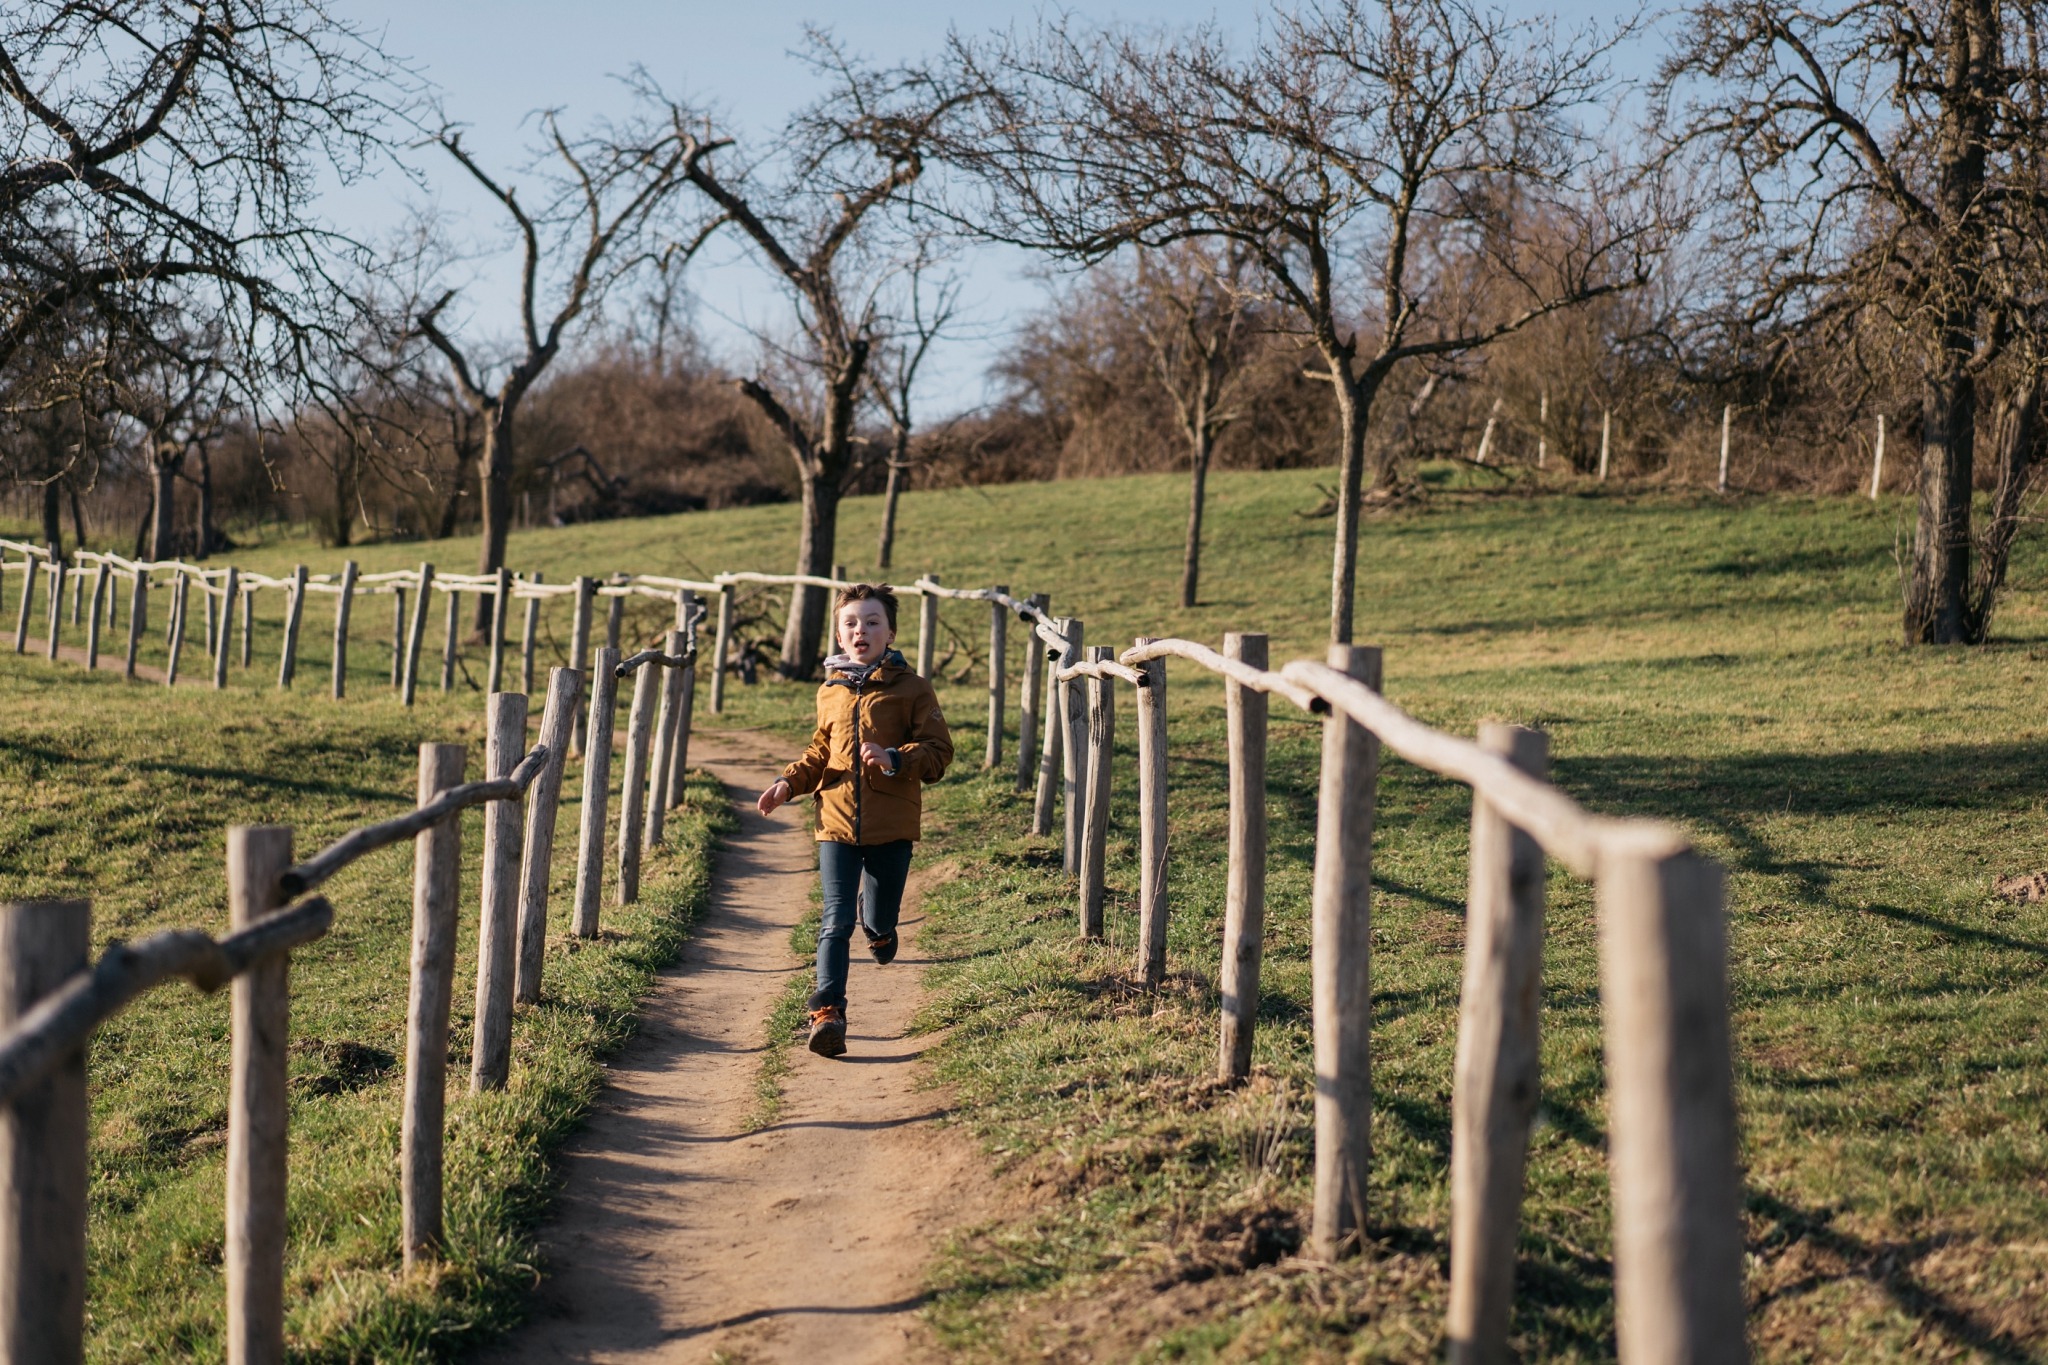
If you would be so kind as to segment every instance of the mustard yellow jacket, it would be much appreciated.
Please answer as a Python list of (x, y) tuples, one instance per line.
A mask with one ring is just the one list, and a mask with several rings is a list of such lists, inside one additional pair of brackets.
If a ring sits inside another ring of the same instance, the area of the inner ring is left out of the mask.
[[(871, 845), (921, 837), (921, 786), (941, 779), (953, 757), (952, 739), (933, 689), (892, 651), (863, 682), (832, 669), (817, 695), (817, 726), (804, 754), (782, 772), (794, 796), (815, 793), (818, 840)], [(895, 775), (884, 777), (857, 760), (861, 744), (872, 742), (896, 751)]]

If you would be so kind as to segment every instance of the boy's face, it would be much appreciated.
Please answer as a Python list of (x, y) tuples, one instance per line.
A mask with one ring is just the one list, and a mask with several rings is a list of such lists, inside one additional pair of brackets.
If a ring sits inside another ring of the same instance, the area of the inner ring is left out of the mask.
[(889, 627), (886, 612), (880, 601), (868, 599), (850, 603), (838, 609), (836, 618), (839, 643), (843, 651), (861, 665), (876, 663), (895, 639), (895, 632)]

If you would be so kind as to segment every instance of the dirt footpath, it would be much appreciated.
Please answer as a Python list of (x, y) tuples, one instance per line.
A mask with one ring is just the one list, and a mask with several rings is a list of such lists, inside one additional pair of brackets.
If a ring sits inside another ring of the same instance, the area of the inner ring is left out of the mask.
[(764, 1018), (791, 975), (810, 971), (789, 949), (789, 932), (809, 904), (816, 873), (814, 845), (796, 808), (764, 820), (751, 803), (780, 767), (765, 738), (745, 732), (698, 732), (691, 760), (717, 773), (741, 814), (741, 829), (717, 858), (712, 906), (677, 966), (664, 973), (646, 1005), (640, 1033), (614, 1062), (608, 1090), (565, 1158), (566, 1186), (541, 1244), (544, 1258), (534, 1321), (485, 1358), (507, 1362), (732, 1361), (885, 1362), (933, 1356), (917, 1313), (925, 1261), (944, 1230), (975, 1221), (990, 1204), (985, 1168), (965, 1135), (937, 1124), (948, 1099), (917, 1084), (925, 1040), (907, 1034), (920, 994), (919, 907), (906, 900), (903, 950), (893, 965), (878, 968), (856, 943), (850, 987), (849, 1055), (831, 1062), (796, 1047), (779, 1122), (745, 1134), (764, 1042)]

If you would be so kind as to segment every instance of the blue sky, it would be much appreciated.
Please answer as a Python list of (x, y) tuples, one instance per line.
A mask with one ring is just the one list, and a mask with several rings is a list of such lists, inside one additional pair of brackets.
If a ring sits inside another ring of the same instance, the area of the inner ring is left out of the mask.
[[(572, 129), (587, 117), (624, 111), (629, 103), (614, 77), (639, 64), (672, 94), (725, 111), (742, 135), (766, 136), (817, 91), (811, 73), (788, 54), (802, 42), (806, 22), (828, 27), (856, 52), (882, 63), (934, 52), (954, 24), (971, 32), (1033, 22), (1043, 6), (998, 0), (968, 5), (899, 0), (860, 4), (814, 0), (669, 0), (587, 0), (582, 4), (520, 0), (457, 4), (446, 0), (340, 0), (336, 11), (381, 33), (388, 50), (409, 59), (438, 87), (447, 115), (469, 128), (464, 140), (486, 164), (511, 172), (524, 160), (533, 110), (560, 105)], [(971, 407), (983, 398), (983, 372), (1011, 327), (1044, 296), (1021, 254), (984, 248), (968, 255), (966, 304), (974, 334), (933, 355), (924, 407), (932, 415)], [(731, 250), (702, 257), (693, 269), (697, 325), (723, 360), (743, 368), (755, 349), (740, 323), (775, 317), (779, 297), (755, 267)], [(402, 226), (419, 193), (395, 174), (335, 198), (328, 211), (345, 230), (374, 237)], [(1156, 0), (1122, 0), (1084, 9), (1091, 21), (1184, 24), (1210, 17), (1248, 37), (1263, 6), (1242, 1), (1206, 9)], [(476, 262), (462, 298), (474, 328), (509, 338), (513, 328), (511, 254)], [(434, 176), (443, 211), (488, 233), (498, 222), (456, 178), (444, 155), (429, 149), (412, 158)], [(1577, 0), (1560, 7), (1568, 18), (1610, 18), (1613, 8)]]

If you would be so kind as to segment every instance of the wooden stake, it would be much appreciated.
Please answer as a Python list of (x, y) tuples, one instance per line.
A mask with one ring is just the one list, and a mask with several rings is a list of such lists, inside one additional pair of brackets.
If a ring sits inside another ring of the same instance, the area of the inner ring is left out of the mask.
[(348, 662), (349, 629), (359, 569), (357, 562), (351, 559), (344, 562), (336, 604), (331, 670), (331, 698), (338, 701), (345, 698)]
[(1603, 409), (1601, 446), (1598, 473), (1599, 481), (1605, 481), (1608, 473), (1611, 429), (1611, 410)]
[(549, 750), (546, 762), (528, 789), (518, 915), (518, 946), (514, 994), (516, 1002), (531, 1004), (539, 1001), (543, 974), (556, 819), (569, 738), (581, 694), (582, 676), (576, 669), (551, 668), (539, 740)]
[(617, 681), (615, 672), (621, 656), (617, 647), (599, 647), (593, 662), (591, 696), (588, 719), (577, 877), (572, 932), (577, 938), (594, 938), (598, 933), (606, 821)]
[(495, 576), (487, 689), (491, 693), (499, 692), (502, 683), (508, 615), (513, 601), (510, 570), (501, 565)]
[[(688, 753), (693, 720), (696, 666), (694, 662), (678, 669), (679, 702), (667, 784), (667, 805), (672, 810), (684, 805)], [(693, 591), (683, 590), (679, 596), (679, 619), (686, 624), (695, 613), (697, 600)], [(696, 643), (695, 627), (684, 625), (685, 650), (694, 654)]]
[[(1164, 659), (1152, 659), (1140, 666), (1148, 682), (1137, 691), (1141, 883), (1139, 899), (1140, 924), (1137, 969), (1140, 979), (1151, 988), (1162, 984), (1165, 975), (1169, 905), (1167, 857), (1169, 852), (1167, 751), (1166, 668)], [(1136, 644), (1150, 643), (1148, 637), (1138, 637)]]
[[(1314, 1254), (1327, 1261), (1358, 1249), (1366, 1223), (1366, 1200), (1371, 1162), (1370, 985), (1370, 885), (1379, 742), (1371, 732), (1338, 712), (1325, 719), (1312, 895), (1312, 1007), (1315, 1089), (1315, 1166), (1311, 1245)], [(1382, 657), (1377, 647), (1330, 645), (1328, 665), (1379, 690)]]
[(149, 576), (146, 570), (137, 570), (132, 585), (128, 637), (124, 665), (124, 676), (131, 679), (135, 677), (141, 636), (146, 628)]
[[(233, 981), (231, 989), (231, 1073), (228, 1123), (226, 1213), (227, 1357), (231, 1365), (272, 1365), (284, 1356), (283, 1274), (286, 1248), (289, 988), (288, 953), (278, 951), (254, 963)], [(281, 906), (279, 878), (292, 864), (293, 830), (279, 826), (233, 826), (228, 830), (227, 865), (231, 928), (245, 930)]]
[[(0, 1363), (7, 1365), (77, 1365), (84, 1357), (89, 1108), (84, 1049), (80, 1047), (0, 1113)], [(0, 1032), (13, 1028), (34, 1005), (88, 965), (91, 903), (83, 900), (45, 900), (0, 905)]]
[(249, 668), (252, 663), (253, 605), (255, 588), (251, 587), (243, 591), (240, 603), (240, 667)]
[[(402, 1255), (408, 1269), (438, 1253), (443, 1244), (443, 1161), (448, 1032), (453, 994), (461, 867), (461, 817), (455, 814), (415, 837), (414, 893), (401, 1145)], [(421, 744), (417, 798), (420, 807), (463, 782), (467, 762), (464, 744)]]
[(1500, 410), (1502, 406), (1502, 398), (1496, 397), (1493, 401), (1483, 429), (1474, 463), (1483, 466), (1488, 465), (1490, 449)]
[[(1546, 862), (1541, 847), (1475, 792), (1473, 801), (1464, 965), (1452, 1100), (1451, 1192), (1451, 1282), (1446, 1332), (1451, 1365), (1504, 1365), (1511, 1357), (1508, 1340), (1514, 1293), (1515, 1254), (1529, 1135), (1539, 1096), (1539, 1017)], [(1489, 723), (1480, 728), (1479, 743), (1539, 779), (1548, 773), (1548, 740), (1543, 731)]]
[[(523, 812), (518, 800), (499, 800), (485, 805), (481, 908), (475, 995), (471, 1090), (476, 1093), (503, 1088), (508, 1080), (512, 996), (515, 960)], [(507, 778), (524, 753), (528, 703), (525, 694), (499, 692), (488, 696), (487, 779)]]
[[(988, 719), (983, 768), (993, 771), (1001, 763), (1005, 706), (1007, 635), (1007, 610), (1000, 602), (992, 602), (989, 644), (989, 682)], [(1008, 595), (1008, 585), (999, 585), (995, 591)]]
[(1547, 431), (1548, 397), (1547, 388), (1540, 391), (1539, 410), (1539, 434), (1537, 464), (1539, 470), (1544, 469), (1547, 458)]
[[(1044, 836), (1052, 834), (1062, 765), (1065, 752), (1065, 709), (1063, 693), (1054, 678), (1066, 656), (1065, 652), (1045, 648), (1041, 643), (1034, 643), (1034, 669), (1042, 669), (1046, 702), (1043, 738), (1038, 763), (1038, 779), (1034, 799), (1032, 833)], [(1037, 654), (1042, 649), (1045, 656), (1042, 664), (1037, 661)], [(1055, 627), (1064, 623), (1062, 618), (1055, 618)]]
[[(1218, 1060), (1218, 1076), (1229, 1083), (1249, 1077), (1261, 986), (1267, 852), (1266, 788), (1268, 703), (1266, 694), (1226, 679), (1229, 817), (1226, 905), (1219, 983), (1222, 1000)], [(1268, 638), (1265, 634), (1231, 632), (1224, 637), (1225, 657), (1263, 671), (1268, 667)]]
[(34, 592), (40, 562), (37, 556), (25, 553), (22, 598), (18, 609), (14, 648), (16, 654), (24, 654), (31, 616)]
[(1871, 500), (1876, 501), (1880, 493), (1884, 459), (1886, 427), (1884, 414), (1879, 414), (1877, 418), (1877, 435), (1874, 456), (1872, 477), (1869, 496)]
[(1600, 940), (1600, 983), (1609, 1098), (1608, 1148), (1613, 1207), (1618, 1355), (1625, 1361), (1678, 1361), (1733, 1365), (1746, 1360), (1743, 1252), (1727, 1005), (1725, 911), (1721, 868), (1693, 852), (1667, 830), (1614, 831), (1603, 851), (1595, 890)]
[(406, 611), (407, 590), (401, 585), (393, 585), (394, 614), (390, 676), (391, 689), (397, 691), (402, 687), (403, 675), (403, 660), (407, 618)]
[[(1106, 872), (1106, 842), (1111, 794), (1114, 728), (1114, 679), (1094, 677), (1087, 680), (1087, 776), (1082, 799), (1084, 810), (1079, 866), (1081, 935), (1089, 940), (1103, 937)], [(1104, 646), (1089, 648), (1089, 662), (1112, 660), (1115, 652)]]
[(210, 662), (216, 651), (216, 620), (215, 599), (205, 580), (202, 576), (199, 581), (204, 623), (203, 632), (203, 654)]
[[(1043, 647), (1027, 619), (1024, 635), (1024, 655), (1020, 672), (1020, 723), (1016, 780), (1016, 788), (1020, 793), (1031, 788), (1039, 763), (1038, 747), (1042, 681), (1045, 675), (1042, 665)], [(1041, 615), (1049, 606), (1049, 597), (1044, 593), (1032, 595), (1029, 604)]]
[[(575, 578), (576, 590), (573, 620), (570, 667), (585, 671), (589, 664), (591, 618), (595, 597), (596, 584), (592, 577), (586, 575)], [(579, 758), (585, 754), (586, 736), (586, 716), (579, 707), (572, 736), (572, 753)]]
[(298, 639), (304, 611), (308, 572), (306, 566), (302, 564), (294, 567), (288, 603), (283, 646), (280, 663), (278, 686), (282, 689), (291, 688), (296, 666)]
[[(538, 596), (526, 599), (521, 641), (521, 665), (522, 691), (531, 694), (533, 690), (536, 648), (541, 600)], [(543, 582), (543, 573), (536, 571), (529, 576), (530, 583), (537, 584)]]
[(171, 613), (170, 634), (165, 685), (174, 687), (177, 681), (186, 631), (190, 582), (189, 576), (181, 569), (177, 574)]
[(240, 592), (239, 568), (230, 565), (224, 582), (220, 612), (220, 627), (215, 643), (216, 651), (213, 657), (213, 685), (216, 690), (224, 690), (226, 686), (232, 645), (231, 622), (232, 606)]
[(87, 629), (87, 670), (96, 670), (101, 641), (103, 615), (111, 605), (110, 588), (110, 567), (102, 560), (95, 571)]
[(457, 654), (461, 592), (451, 590), (447, 595), (444, 641), (441, 665), (440, 689), (445, 693), (453, 689)]
[[(1063, 868), (1069, 876), (1079, 874), (1088, 774), (1087, 691), (1080, 679), (1072, 679), (1061, 685), (1063, 755), (1061, 796), (1064, 808)], [(1085, 660), (1084, 626), (1079, 618), (1063, 618), (1062, 625), (1071, 646), (1061, 659), (1062, 669)]]
[(644, 665), (635, 672), (634, 695), (630, 713), (622, 791), (618, 851), (619, 872), (616, 904), (625, 905), (637, 902), (638, 896), (645, 800), (648, 784), (648, 750), (655, 719), (656, 697), (661, 687), (660, 668)]
[(55, 662), (60, 656), (60, 639), (62, 622), (63, 595), (68, 566), (66, 561), (53, 553), (51, 557), (51, 576), (49, 588), (48, 623), (46, 646), (46, 658)]
[[(70, 571), (68, 576), (71, 585), (70, 626), (76, 629), (81, 623), (81, 597), (83, 589), (83, 565), (81, 563)], [(83, 552), (82, 545), (76, 548)]]
[[(920, 598), (919, 613), (919, 636), (917, 650), (917, 674), (929, 680), (936, 655), (935, 647), (938, 628), (939, 599), (936, 595), (927, 593)], [(940, 582), (937, 575), (927, 574), (925, 578), (934, 583)]]
[[(648, 790), (643, 816), (643, 844), (648, 850), (659, 846), (663, 838), (676, 728), (680, 706), (680, 678), (677, 670), (662, 666), (658, 671), (661, 678), (660, 704), (653, 742), (649, 757)], [(665, 653), (678, 654), (683, 646), (683, 632), (670, 630), (664, 644)]]
[(733, 626), (734, 588), (729, 583), (721, 588), (717, 615), (710, 686), (710, 709), (715, 714), (723, 714), (725, 679)]
[(1727, 493), (1730, 450), (1730, 429), (1732, 417), (1732, 405), (1724, 404), (1723, 421), (1721, 427), (1719, 468), (1717, 486), (1717, 492)]
[(417, 596), (406, 641), (404, 670), (401, 697), (403, 705), (409, 708), (415, 704), (418, 687), (419, 666), (422, 653), (427, 622), (427, 607), (431, 600), (435, 570), (431, 562), (422, 562), (419, 568), (416, 592)]
[(619, 595), (607, 599), (606, 636), (605, 642), (607, 647), (623, 650), (621, 636), (624, 605), (624, 598)]

